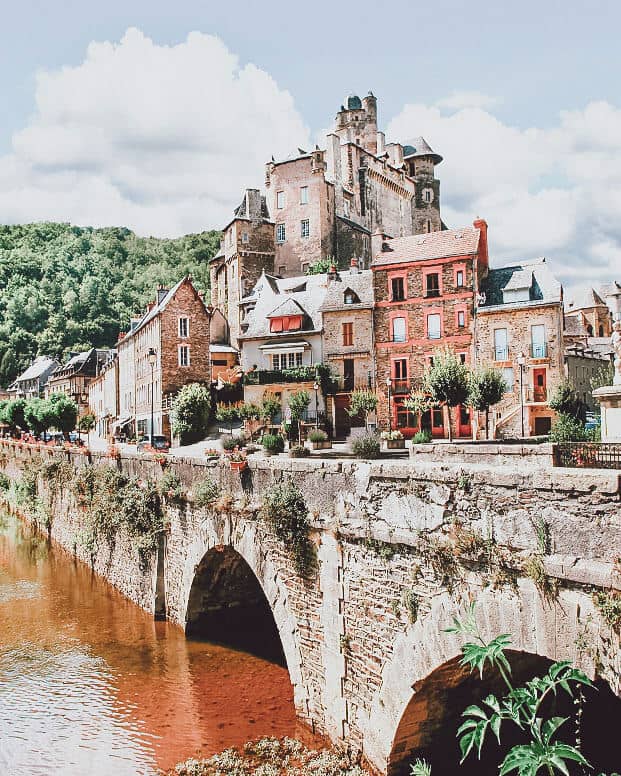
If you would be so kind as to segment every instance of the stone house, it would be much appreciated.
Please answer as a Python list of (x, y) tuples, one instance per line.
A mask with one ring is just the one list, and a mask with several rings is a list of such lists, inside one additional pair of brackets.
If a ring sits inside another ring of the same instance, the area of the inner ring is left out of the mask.
[(64, 393), (75, 401), (78, 406), (79, 417), (89, 412), (89, 400), (88, 389), (91, 382), (96, 378), (102, 366), (109, 357), (111, 351), (100, 349), (92, 348), (89, 350), (78, 353), (71, 353), (68, 361), (64, 364), (59, 366), (50, 376), (47, 383), (45, 393), (46, 397), (56, 393)]
[(575, 317), (586, 330), (589, 337), (608, 338), (612, 335), (612, 313), (603, 297), (593, 288), (587, 288), (568, 299), (565, 305), (565, 318)]
[(241, 364), (244, 374), (244, 398), (246, 402), (259, 403), (267, 392), (279, 398), (286, 418), (288, 398), (295, 391), (306, 390), (312, 398), (307, 416), (314, 417), (316, 408), (320, 413), (326, 409), (321, 391), (315, 389), (318, 365), (322, 363), (322, 321), (320, 309), (325, 297), (328, 281), (327, 274), (282, 279), (263, 273), (251, 293), (242, 300)]
[[(182, 386), (194, 382), (209, 384), (211, 379), (210, 364), (210, 327), (211, 311), (189, 277), (184, 277), (171, 290), (159, 287), (155, 300), (149, 304), (142, 318), (132, 320), (130, 330), (120, 336), (117, 346), (118, 354), (120, 416), (113, 428), (115, 435), (123, 431), (139, 438), (154, 433), (171, 437), (170, 411), (173, 398)], [(150, 353), (154, 353), (154, 364), (150, 360)], [(151, 429), (151, 414), (153, 414), (153, 429)]]
[(350, 406), (351, 391), (357, 388), (374, 389), (373, 288), (372, 274), (370, 270), (360, 270), (356, 261), (352, 260), (350, 271), (337, 271), (329, 273), (326, 293), (320, 308), (323, 327), (323, 359), (336, 379), (336, 391), (327, 398), (327, 414), (336, 437), (348, 436), (352, 425), (360, 425), (360, 421), (350, 418), (347, 410)]
[(118, 356), (116, 350), (109, 350), (107, 359), (101, 366), (98, 375), (91, 380), (88, 386), (88, 405), (95, 418), (95, 430), (98, 436), (106, 440), (112, 435), (112, 425), (119, 416), (119, 381)]
[(554, 389), (564, 378), (563, 289), (543, 258), (533, 261), (490, 270), (480, 284), (481, 294), (476, 312), (476, 341), (475, 362), (476, 366), (490, 366), (502, 370), (505, 376), (507, 389), (504, 399), (492, 411), (496, 436), (504, 438), (548, 434), (555, 414), (549, 406), (549, 399)]
[(379, 422), (382, 427), (402, 430), (403, 436), (411, 436), (422, 427), (437, 437), (448, 437), (448, 425), (451, 414), (455, 437), (471, 436), (470, 410), (461, 406), (451, 413), (445, 408), (437, 408), (419, 418), (404, 408), (404, 402), (411, 390), (421, 386), (424, 372), (432, 363), (436, 351), (447, 348), (458, 354), (464, 363), (471, 363), (474, 331), (474, 308), (477, 289), (488, 268), (487, 223), (478, 219), (473, 226), (390, 240), (384, 235), (375, 248), (372, 266), (374, 293), (374, 339), (376, 382), (379, 399)]
[(26, 399), (42, 397), (50, 377), (60, 365), (56, 359), (45, 356), (38, 356), (33, 361), (30, 366), (19, 375), (12, 384), (8, 387), (7, 392), (11, 398), (24, 398)]
[(610, 373), (612, 381), (612, 362), (610, 356), (592, 349), (566, 345), (564, 351), (565, 375), (576, 391), (578, 395), (585, 405), (588, 411), (599, 414), (601, 407), (599, 402), (594, 399), (592, 392), (595, 388), (599, 387), (602, 376)]

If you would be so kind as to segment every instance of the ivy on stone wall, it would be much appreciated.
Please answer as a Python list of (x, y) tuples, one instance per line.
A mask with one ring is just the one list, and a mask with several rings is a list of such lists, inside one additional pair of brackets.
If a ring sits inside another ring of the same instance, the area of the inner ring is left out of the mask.
[(309, 536), (311, 527), (308, 517), (308, 509), (302, 492), (290, 477), (283, 482), (278, 483), (267, 489), (264, 497), (262, 513), (278, 537), (291, 552), (298, 573), (303, 576), (308, 576), (314, 568), (316, 563), (314, 548)]

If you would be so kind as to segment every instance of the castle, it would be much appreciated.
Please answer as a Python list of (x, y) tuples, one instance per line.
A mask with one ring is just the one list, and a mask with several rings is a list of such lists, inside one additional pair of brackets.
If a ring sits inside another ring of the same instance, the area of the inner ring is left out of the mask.
[(285, 278), (302, 275), (316, 261), (330, 257), (337, 267), (349, 267), (353, 259), (360, 268), (369, 268), (376, 242), (381, 243), (385, 236), (396, 238), (445, 229), (440, 213), (440, 191), (434, 168), (443, 160), (421, 136), (410, 145), (386, 143), (384, 133), (378, 130), (376, 97), (370, 92), (366, 97), (348, 96), (337, 114), (333, 131), (326, 136), (325, 149), (301, 150), (287, 159), (267, 162), (265, 173), (265, 195), (256, 189), (247, 189), (229, 224), (224, 227), (221, 249), (211, 262), (212, 304), (223, 312), (229, 322), (231, 343), (236, 345), (243, 330), (243, 298), (248, 295), (263, 272)]

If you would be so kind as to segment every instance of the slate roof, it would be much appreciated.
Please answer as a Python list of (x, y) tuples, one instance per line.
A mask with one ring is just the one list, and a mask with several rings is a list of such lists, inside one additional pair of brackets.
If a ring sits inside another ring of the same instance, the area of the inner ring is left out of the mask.
[(435, 164), (439, 164), (443, 159), (443, 157), (433, 151), (433, 150), (422, 136), (412, 140), (411, 144), (407, 144), (403, 146), (404, 159), (428, 156), (432, 156)]
[[(245, 194), (241, 203), (234, 211), (234, 218), (250, 219), (247, 204), (247, 197)], [(264, 195), (261, 195), (261, 217), (266, 220), (270, 219), (266, 198)]]
[(594, 288), (586, 288), (578, 291), (576, 295), (572, 298), (568, 299), (565, 306), (567, 311), (571, 312), (583, 309), (600, 306), (606, 307), (606, 303)]
[[(527, 307), (535, 303), (544, 303), (561, 302), (562, 288), (560, 283), (551, 272), (544, 258), (536, 260), (490, 270), (481, 285), (481, 290), (485, 295), (485, 303), (478, 306), (480, 310), (498, 306), (511, 307)], [(529, 300), (523, 301), (504, 301), (502, 291), (506, 288), (512, 289), (530, 287)], [(533, 283), (527, 286), (523, 284), (530, 274)], [(518, 279), (514, 280), (516, 274)]]
[(171, 288), (150, 311), (146, 312), (143, 316), (122, 341), (123, 342), (133, 335), (163, 311), (174, 297), (177, 291), (186, 280), (191, 283), (187, 277), (184, 277)]
[[(326, 274), (280, 278), (263, 273), (257, 282), (251, 294), (243, 300), (242, 304), (252, 301), (256, 302), (254, 309), (248, 312), (244, 320), (248, 325), (241, 339), (278, 337), (280, 335), (270, 332), (270, 315), (299, 315), (301, 309), (303, 316), (303, 327), (298, 333), (303, 334), (321, 330), (322, 325), (320, 307), (324, 299), (328, 283)], [(278, 312), (286, 304), (294, 303), (295, 312), (289, 313)], [(290, 338), (298, 332), (287, 331), (282, 334)]]
[(602, 287), (600, 295), (602, 297), (606, 296), (621, 295), (621, 285), (616, 281), (612, 281), (612, 282)]
[(39, 378), (45, 374), (49, 370), (57, 367), (58, 363), (55, 359), (45, 356), (38, 356), (26, 370), (18, 376), (14, 382), (14, 384)]
[(476, 254), (478, 250), (480, 230), (472, 226), (459, 229), (446, 230), (392, 239), (387, 242), (388, 249), (377, 254), (373, 258), (372, 267), (387, 265), (466, 255)]
[[(328, 284), (323, 302), (320, 308), (321, 312), (356, 309), (368, 309), (373, 307), (373, 283), (371, 270), (364, 270), (356, 273), (348, 271), (337, 273), (337, 277)], [(344, 304), (344, 295), (348, 289), (354, 292), (359, 299), (360, 303)]]
[(587, 337), (588, 335), (587, 331), (580, 318), (574, 315), (569, 315), (565, 317), (564, 333), (569, 336), (574, 336)]
[(267, 317), (269, 318), (276, 317), (291, 316), (304, 315), (305, 311), (298, 301), (290, 297), (289, 297), (270, 312)]

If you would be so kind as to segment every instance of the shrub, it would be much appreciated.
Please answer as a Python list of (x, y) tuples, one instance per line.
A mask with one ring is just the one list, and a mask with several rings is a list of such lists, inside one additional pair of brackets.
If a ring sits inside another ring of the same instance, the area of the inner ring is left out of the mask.
[(216, 501), (220, 496), (221, 491), (219, 485), (211, 478), (206, 475), (198, 484), (194, 490), (194, 501), (197, 507), (205, 507), (210, 505)]
[(352, 451), (356, 457), (363, 459), (372, 459), (380, 457), (381, 447), (379, 437), (375, 434), (366, 434), (366, 435), (358, 437), (352, 442)]
[(324, 442), (328, 440), (328, 435), (324, 430), (320, 429), (312, 429), (308, 435), (309, 440), (316, 443), (319, 442)]
[(208, 427), (211, 407), (211, 397), (209, 389), (198, 383), (191, 383), (183, 386), (175, 397), (172, 408), (173, 424), (172, 429), (174, 434), (180, 437), (183, 443), (191, 442), (199, 440), (205, 436)]
[(401, 431), (397, 429), (398, 430), (386, 431), (381, 432), (381, 439), (390, 441), (401, 440), (403, 439), (403, 435)]
[(313, 547), (309, 537), (310, 525), (308, 518), (308, 509), (302, 493), (295, 483), (289, 478), (285, 481), (277, 484), (268, 489), (265, 494), (262, 513), (264, 517), (272, 527), (277, 536), (283, 543), (285, 547), (291, 551), (297, 571), (304, 576), (308, 574), (314, 566), (314, 558)]
[(310, 450), (302, 445), (295, 445), (290, 448), (289, 453), (289, 457), (294, 458), (299, 458), (306, 457), (310, 456)]
[(552, 426), (550, 433), (550, 441), (557, 443), (571, 442), (574, 441), (579, 442), (587, 440), (587, 434), (581, 421), (567, 414), (559, 414)]
[(621, 629), (621, 594), (611, 591), (598, 591), (594, 596), (594, 601), (606, 623), (614, 630), (617, 631)]
[(180, 502), (184, 500), (185, 494), (181, 481), (174, 471), (168, 470), (170, 471), (165, 472), (159, 482), (159, 491), (160, 495), (174, 502)]
[[(434, 353), (433, 365), (427, 372), (425, 376), (426, 388), (434, 400), (440, 403), (445, 404), (450, 408), (463, 404), (468, 400), (470, 391), (470, 374), (466, 365), (462, 364), (458, 356), (447, 349)], [(452, 428), (449, 421), (449, 440), (452, 441)]]
[(261, 439), (261, 443), (265, 450), (272, 453), (280, 453), (284, 451), (284, 440), (282, 436), (278, 434), (265, 434)]
[(364, 415), (365, 421), (365, 429), (368, 429), (368, 421), (370, 413), (376, 411), (378, 404), (378, 397), (373, 391), (366, 389), (356, 389), (351, 393), (350, 400), (350, 407), (346, 410), (350, 417), (356, 417), (360, 415)]
[(561, 415), (566, 415), (584, 422), (586, 409), (584, 404), (576, 392), (570, 381), (566, 380), (557, 386), (549, 402), (549, 407)]
[(427, 430), (421, 430), (414, 435), (412, 439), (412, 444), (425, 444), (431, 442), (432, 438), (432, 434)]
[(237, 448), (243, 447), (246, 443), (246, 439), (244, 435), (231, 435), (222, 439), (222, 446), (225, 451), (231, 451)]
[(0, 490), (2, 491), (6, 491), (9, 489), (10, 485), (10, 481), (7, 475), (1, 472), (0, 473)]

